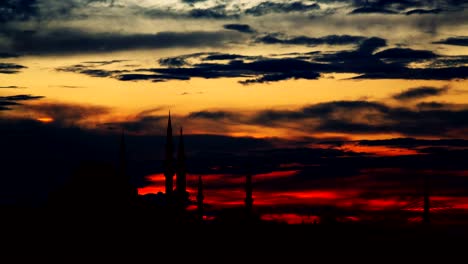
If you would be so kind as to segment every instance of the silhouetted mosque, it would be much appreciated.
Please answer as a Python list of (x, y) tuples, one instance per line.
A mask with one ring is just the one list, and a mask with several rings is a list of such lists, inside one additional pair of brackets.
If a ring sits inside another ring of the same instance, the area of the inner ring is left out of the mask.
[[(185, 150), (183, 133), (183, 129), (181, 127), (176, 157), (174, 157), (175, 147), (173, 136), (172, 121), (170, 111), (169, 113), (166, 133), (165, 148), (165, 154), (163, 163), (165, 182), (165, 191), (164, 196), (165, 206), (172, 210), (167, 210), (168, 213), (172, 213), (179, 217), (181, 214), (187, 217), (185, 209), (191, 203), (186, 185), (187, 181), (187, 171)], [(246, 175), (245, 192), (246, 195), (244, 200), (245, 204), (244, 210), (241, 212), (236, 212), (235, 215), (232, 219), (245, 221), (254, 218), (253, 205), (252, 177), (251, 173)], [(196, 198), (196, 210), (192, 220), (203, 221), (205, 212), (202, 176), (199, 175)], [(175, 177), (175, 189), (174, 186), (174, 175)], [(225, 222), (225, 219), (220, 220)]]
[(103, 211), (116, 210), (126, 210), (134, 207), (138, 199), (138, 195), (136, 187), (131, 184), (130, 178), (127, 172), (127, 165), (125, 136), (122, 131), (117, 168), (111, 163), (91, 160), (89, 161), (82, 161), (72, 174), (69, 180), (58, 190), (50, 194), (49, 199), (49, 206), (57, 210)]
[[(169, 112), (165, 143), (165, 153), (163, 163), (165, 182), (165, 193), (152, 194), (139, 197), (136, 187), (132, 185), (130, 176), (127, 170), (127, 152), (124, 132), (121, 133), (117, 166), (102, 161), (82, 161), (69, 180), (63, 187), (50, 195), (49, 206), (54, 209), (66, 209), (83, 212), (89, 211), (96, 212), (123, 211), (127, 209), (142, 209), (145, 214), (159, 215), (162, 219), (179, 222), (203, 222), (205, 211), (202, 175), (198, 179), (196, 201), (191, 201), (187, 189), (187, 170), (183, 131), (181, 127), (176, 158), (173, 135), (171, 116)], [(245, 193), (244, 206), (233, 214), (229, 213), (230, 220), (222, 217), (218, 218), (223, 222), (250, 221), (254, 218), (253, 201), (252, 175), (247, 173), (245, 179)], [(189, 212), (185, 209), (191, 204), (196, 205), (196, 210)]]
[[(183, 129), (180, 127), (179, 145), (178, 143), (177, 159), (174, 158), (174, 147), (172, 131), (171, 115), (169, 114), (167, 128), (165, 150), (164, 170), (165, 182), (165, 194), (167, 203), (179, 209), (185, 208), (189, 202), (189, 195), (186, 189), (186, 166), (185, 151), (183, 137)], [(176, 177), (176, 185), (174, 190), (173, 182), (174, 174)]]

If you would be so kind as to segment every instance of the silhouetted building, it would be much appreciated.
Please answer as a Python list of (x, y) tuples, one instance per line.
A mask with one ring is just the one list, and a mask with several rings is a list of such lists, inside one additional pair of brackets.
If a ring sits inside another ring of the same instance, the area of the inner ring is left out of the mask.
[(200, 221), (203, 221), (203, 216), (204, 212), (203, 203), (204, 199), (203, 190), (203, 186), (202, 177), (203, 176), (199, 175), (198, 183), (197, 202), (197, 215)]
[(424, 177), (424, 192), (423, 217), (423, 223), (427, 223), (426, 224), (430, 223), (430, 203), (429, 184), (429, 180), (427, 175), (425, 176)]
[(117, 183), (122, 186), (124, 194), (122, 195), (128, 196), (126, 199), (128, 204), (133, 206), (138, 196), (138, 192), (136, 187), (132, 184), (130, 176), (127, 171), (127, 154), (125, 138), (125, 133), (123, 129), (122, 131), (120, 143), (119, 161), (118, 168), (117, 177), (116, 181), (120, 183)]
[(130, 207), (135, 198), (132, 194), (132, 190), (128, 183), (119, 179), (121, 174), (117, 172), (112, 164), (94, 161), (81, 162), (83, 163), (75, 170), (70, 179), (61, 189), (51, 195), (50, 200), (50, 204), (52, 207), (60, 210), (63, 209), (86, 211), (94, 211), (98, 212), (112, 210), (121, 210)]
[[(180, 130), (180, 135), (177, 156), (176, 160), (174, 157), (174, 145), (173, 141), (171, 117), (170, 112), (169, 112), (167, 129), (165, 151), (164, 169), (165, 183), (165, 190), (166, 200), (168, 205), (178, 209), (179, 211), (185, 208), (189, 203), (189, 195), (186, 189), (186, 165), (185, 152), (182, 127)], [(173, 181), (174, 175), (176, 176), (175, 189)]]
[(183, 207), (185, 206), (187, 201), (188, 201), (188, 194), (186, 188), (186, 172), (185, 153), (183, 137), (183, 132), (182, 127), (180, 130), (179, 145), (178, 145), (176, 173), (176, 188), (175, 192), (176, 192), (178, 206)]
[(55, 209), (64, 209), (84, 211), (92, 211), (96, 213), (103, 211), (116, 210), (118, 211), (128, 209), (134, 206), (138, 198), (137, 190), (131, 183), (130, 178), (126, 171), (126, 149), (124, 133), (122, 132), (119, 149), (117, 169), (112, 163), (97, 161), (83, 161), (72, 174), (69, 180), (59, 189), (51, 194), (49, 198), (49, 206)]
[(245, 189), (246, 196), (245, 199), (245, 206), (247, 217), (248, 217), (252, 216), (253, 202), (253, 195), (252, 180), (252, 176), (249, 172), (246, 176)]
[(122, 178), (126, 178), (127, 176), (127, 160), (126, 153), (125, 134), (123, 129), (122, 131), (120, 143), (119, 159), (118, 164), (118, 172), (120, 177)]
[(166, 199), (169, 200), (173, 197), (173, 178), (176, 172), (175, 168), (174, 151), (174, 146), (173, 142), (172, 131), (171, 116), (169, 111), (168, 123), (167, 128), (166, 138), (165, 151), (164, 169), (165, 183), (165, 187)]

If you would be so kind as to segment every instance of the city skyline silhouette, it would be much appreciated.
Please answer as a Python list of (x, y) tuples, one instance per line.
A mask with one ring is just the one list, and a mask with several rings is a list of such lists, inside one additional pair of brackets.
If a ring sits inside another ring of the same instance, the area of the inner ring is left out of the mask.
[[(99, 249), (112, 244), (113, 252), (123, 252), (134, 243), (142, 253), (152, 252), (154, 262), (186, 255), (202, 258), (224, 252), (218, 262), (238, 256), (237, 252), (260, 253), (265, 263), (287, 248), (294, 250), (284, 256), (306, 255), (301, 261), (318, 262), (315, 254), (332, 252), (325, 261), (331, 262), (334, 256), (351, 257), (345, 261), (358, 261), (374, 247), (389, 242), (427, 257), (438, 251), (428, 246), (434, 242), (453, 242), (468, 236), (468, 2), (461, 0), (250, 0), (1, 0), (0, 13), (0, 230), (16, 234), (6, 240), (8, 245), (46, 245), (44, 237), (56, 242), (48, 248), (57, 257), (60, 246), (71, 248), (71, 242), (83, 241)], [(387, 246), (385, 251), (374, 262), (394, 253)], [(363, 246), (344, 254), (346, 247), (359, 245)], [(155, 243), (146, 251), (144, 245), (143, 240)], [(267, 245), (268, 251), (260, 251), (260, 245)], [(34, 255), (32, 251), (23, 250), (24, 255)], [(289, 257), (284, 262), (298, 262)]]
[[(164, 182), (159, 184), (165, 191), (151, 192), (141, 194), (141, 189), (146, 189), (150, 186), (135, 187), (131, 177), (132, 172), (127, 169), (127, 144), (125, 138), (125, 130), (121, 131), (118, 153), (118, 160), (114, 165), (96, 160), (82, 162), (63, 186), (57, 188), (50, 193), (43, 207), (53, 212), (62, 210), (71, 211), (78, 208), (83, 212), (88, 210), (93, 213), (97, 210), (114, 211), (140, 210), (153, 214), (158, 214), (174, 224), (189, 223), (216, 223), (243, 224), (260, 221), (281, 224), (326, 224), (335, 223), (350, 224), (363, 223), (373, 225), (380, 225), (384, 223), (390, 225), (413, 225), (417, 223), (424, 225), (430, 225), (432, 216), (439, 220), (434, 223), (443, 224), (463, 223), (468, 215), (464, 210), (458, 210), (448, 203), (443, 201), (431, 201), (430, 176), (424, 175), (415, 185), (411, 200), (380, 210), (376, 214), (372, 209), (338, 212), (336, 208), (325, 207), (321, 208), (310, 204), (309, 209), (295, 210), (291, 212), (286, 209), (276, 210), (274, 205), (262, 204), (254, 206), (254, 193), (253, 182), (256, 177), (252, 177), (252, 171), (256, 170), (254, 160), (246, 160), (239, 169), (240, 177), (237, 185), (239, 190), (243, 189), (244, 195), (233, 205), (218, 203), (214, 209), (209, 209), (213, 204), (205, 204), (204, 200), (212, 200), (204, 193), (203, 178), (211, 175), (195, 175), (198, 181), (191, 181), (197, 186), (191, 186), (192, 194), (187, 189), (187, 176), (190, 172), (187, 168), (182, 126), (178, 138), (177, 153), (174, 152), (175, 147), (172, 128), (171, 115), (169, 111), (164, 147), (164, 157), (162, 163)], [(382, 216), (391, 219), (381, 222)], [(262, 178), (262, 173), (254, 175)], [(243, 207), (243, 210), (237, 210), (236, 207)]]

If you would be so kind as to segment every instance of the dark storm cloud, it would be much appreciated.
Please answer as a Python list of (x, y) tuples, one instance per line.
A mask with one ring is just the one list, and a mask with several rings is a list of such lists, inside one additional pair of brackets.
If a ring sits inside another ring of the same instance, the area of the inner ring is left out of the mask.
[[(234, 54), (211, 52), (195, 53), (160, 59), (159, 64), (167, 67), (153, 68), (144, 68), (121, 71), (109, 71), (86, 65), (75, 65), (58, 69), (72, 72), (76, 72), (93, 76), (113, 77), (123, 81), (149, 80), (159, 82), (170, 80), (188, 80), (195, 77), (208, 79), (217, 78), (247, 78), (238, 82), (242, 84), (263, 83), (294, 79), (318, 79), (321, 73), (352, 73), (359, 74), (353, 79), (417, 79), (440, 80), (463, 79), (468, 77), (467, 67), (463, 66), (466, 60), (463, 56), (441, 56), (429, 51), (398, 48), (391, 48), (378, 52), (380, 48), (388, 46), (386, 40), (381, 38), (375, 37), (366, 38), (353, 36), (327, 36), (327, 37), (315, 39), (314, 42), (340, 44), (357, 42), (359, 47), (348, 51), (296, 53), (284, 54), (291, 57), (285, 58), (274, 58), (278, 55), (271, 55), (272, 58), (261, 56), (246, 56), (238, 54)], [(409, 63), (422, 61), (421, 60), (429, 61), (429, 66), (425, 68), (407, 67)]]
[[(353, 0), (353, 6), (364, 9), (388, 9), (394, 11), (392, 12), (397, 12), (409, 9), (416, 9), (429, 8), (435, 5), (434, 0)], [(456, 6), (460, 4), (463, 0), (462, 1), (458, 0), (444, 0), (440, 1), (437, 1), (439, 6), (445, 6), (452, 5)]]
[(25, 66), (12, 63), (1, 63), (0, 61), (0, 74), (13, 74), (21, 72), (19, 71), (28, 67)]
[(4, 53), (0, 52), (0, 58), (15, 58), (19, 56), (16, 54), (8, 53)]
[(21, 104), (13, 101), (4, 101), (0, 100), (0, 110), (2, 111), (11, 110), (13, 109), (9, 107), (11, 106), (14, 106), (19, 105)]
[(57, 71), (68, 72), (78, 73), (86, 75), (93, 77), (108, 77), (112, 76), (116, 74), (121, 74), (127, 71), (117, 70), (112, 70), (94, 69), (92, 64), (79, 64), (75, 65), (58, 68), (56, 69)]
[(357, 101), (337, 101), (335, 102), (330, 102), (311, 105), (295, 111), (291, 110), (268, 110), (257, 113), (253, 118), (253, 122), (266, 125), (270, 124), (274, 124), (279, 121), (291, 121), (312, 118), (326, 119), (333, 116), (337, 113), (341, 113), (349, 111), (365, 112), (371, 110), (383, 113), (390, 111), (388, 107), (377, 102)]
[(411, 15), (418, 14), (416, 15), (427, 14), (438, 14), (442, 12), (444, 10), (437, 8), (433, 9), (413, 9), (404, 13), (407, 15)]
[(371, 6), (369, 7), (363, 7), (355, 9), (350, 12), (350, 14), (364, 14), (371, 13), (388, 14), (398, 14), (398, 12), (388, 9), (381, 7), (375, 6)]
[(409, 79), (432, 80), (443, 80), (462, 79), (466, 79), (468, 76), (468, 67), (463, 66), (459, 67), (433, 68), (415, 69), (405, 68), (397, 69), (392, 72), (367, 73), (354, 78), (356, 79)]
[(268, 34), (259, 38), (255, 41), (266, 44), (279, 44), (302, 45), (306, 45), (311, 46), (327, 44), (328, 45), (341, 45), (358, 44), (367, 38), (361, 36), (339, 35), (332, 35), (316, 38), (309, 37), (305, 36), (289, 37), (283, 37), (277, 34)]
[(443, 57), (440, 57), (436, 59), (438, 60), (434, 60), (429, 64), (429, 68), (436, 68), (453, 67), (465, 65), (468, 65), (468, 56), (447, 56)]
[(315, 72), (305, 71), (295, 71), (286, 73), (267, 74), (254, 79), (248, 79), (244, 81), (240, 81), (241, 84), (265, 83), (273, 82), (292, 79), (301, 79), (314, 80), (319, 78), (320, 74)]
[(245, 24), (226, 24), (223, 26), (225, 29), (237, 31), (244, 33), (254, 33), (255, 31), (249, 25)]
[(87, 61), (82, 63), (87, 64), (91, 64), (95, 66), (102, 66), (114, 64), (123, 62), (127, 62), (129, 60), (109, 60), (107, 61)]
[(372, 146), (387, 146), (404, 147), (408, 147), (412, 148), (424, 146), (440, 146), (463, 147), (468, 147), (468, 140), (460, 139), (446, 139), (430, 140), (411, 138), (393, 138), (395, 139), (373, 140), (361, 140), (357, 142), (361, 145)]
[(3, 106), (19, 105), (21, 104), (13, 101), (1, 101), (0, 99), (0, 105)]
[(398, 0), (394, 1), (384, 0), (373, 0), (369, 1), (359, 0), (354, 0), (352, 4), (356, 7), (349, 14), (365, 14), (369, 13), (386, 14), (400, 14), (413, 15), (417, 14), (421, 15), (426, 14), (438, 14), (444, 12), (462, 10), (466, 3), (464, 0), (443, 0), (439, 1), (425, 0), (420, 1), (412, 0)]
[(159, 74), (123, 74), (118, 76), (117, 75), (117, 79), (121, 81), (130, 81), (147, 80), (151, 80), (154, 82), (163, 82), (169, 80), (190, 80), (190, 77), (186, 76), (171, 75)]
[(18, 106), (22, 105), (22, 104), (18, 102), (25, 101), (36, 100), (44, 98), (43, 96), (36, 96), (23, 94), (21, 95), (5, 96), (1, 96), (0, 99), (0, 109), (1, 111), (12, 110), (11, 106)]
[(215, 120), (227, 119), (231, 119), (237, 117), (237, 115), (231, 112), (223, 111), (201, 111), (197, 112), (193, 112), (188, 115), (188, 118), (199, 118)]
[(466, 108), (461, 110), (443, 109), (415, 109), (400, 107), (392, 107), (379, 102), (357, 101), (339, 101), (316, 104), (308, 106), (297, 110), (270, 110), (262, 111), (254, 115), (250, 122), (253, 124), (268, 126), (286, 126), (291, 122), (301, 122), (301, 129), (308, 127), (310, 132), (330, 132), (367, 134), (380, 133), (399, 133), (407, 135), (443, 136), (463, 134), (464, 130), (468, 129), (468, 124), (466, 120), (468, 117), (468, 111)]
[(439, 109), (444, 108), (450, 105), (448, 105), (444, 103), (437, 102), (431, 101), (433, 102), (422, 102), (417, 104), (417, 107), (421, 109)]
[(424, 59), (430, 59), (435, 58), (438, 56), (436, 54), (431, 51), (425, 50), (415, 50), (407, 48), (390, 48), (392, 49), (387, 49), (377, 53), (375, 55), (380, 58), (393, 59), (407, 59), (411, 60)]
[(28, 19), (38, 14), (37, 1), (35, 0), (2, 0), (0, 3), (0, 23), (4, 22), (15, 21), (23, 21)]
[(35, 100), (45, 98), (42, 96), (24, 95), (15, 95), (13, 96), (0, 96), (0, 100), (3, 101), (22, 101)]
[(224, 45), (230, 41), (237, 40), (239, 33), (229, 31), (211, 32), (161, 32), (153, 34), (129, 34), (107, 33), (94, 33), (76, 30), (65, 30), (61, 30), (38, 32), (30, 31), (18, 33), (9, 36), (13, 44), (14, 52), (32, 54), (55, 54), (94, 53), (136, 49), (174, 48), (175, 47), (212, 47)]
[(192, 65), (191, 60), (201, 60), (206, 57), (212, 55), (218, 55), (222, 53), (212, 52), (199, 52), (197, 53), (185, 54), (171, 57), (167, 57), (159, 59), (158, 62), (161, 66), (172, 67), (179, 67)]
[(223, 20), (240, 19), (240, 10), (227, 10), (225, 5), (218, 5), (213, 7), (205, 8), (193, 8), (186, 10), (175, 10), (169, 9), (149, 8), (151, 9), (143, 8), (141, 14), (149, 18), (158, 19), (164, 18), (187, 19), (212, 19)]
[(161, 66), (172, 67), (180, 67), (184, 66), (188, 64), (185, 58), (176, 57), (173, 57), (169, 58), (163, 58), (158, 61)]
[(226, 5), (220, 5), (205, 9), (192, 9), (188, 12), (188, 16), (192, 18), (211, 19), (235, 19), (239, 18), (239, 14), (238, 13), (228, 12), (226, 9)]
[(194, 61), (200, 62), (205, 61), (228, 60), (244, 59), (249, 60), (257, 60), (263, 58), (260, 56), (246, 56), (238, 54), (223, 53), (217, 52), (200, 52), (198, 53), (186, 54), (177, 56), (162, 58), (159, 60), (159, 64), (163, 66), (171, 67), (192, 66), (195, 64)]
[(372, 53), (378, 49), (379, 48), (387, 46), (387, 44), (386, 40), (378, 37), (372, 37), (363, 41), (356, 52), (362, 54), (368, 54)]
[(0, 89), (17, 89), (22, 88), (24, 87), (14, 86), (0, 86)]
[(430, 87), (425, 86), (421, 87), (415, 87), (394, 95), (393, 98), (399, 100), (405, 101), (410, 100), (415, 100), (428, 97), (441, 95), (447, 92), (448, 91), (448, 87), (436, 88), (438, 87)]
[(119, 131), (122, 129), (130, 133), (157, 133), (164, 130), (165, 126), (167, 122), (167, 117), (163, 116), (143, 116), (136, 120), (123, 122), (109, 123), (103, 124), (104, 127), (111, 130)]
[[(340, 65), (344, 63), (348, 66), (350, 66), (362, 68), (362, 66), (373, 65), (384, 65), (379, 61), (377, 57), (373, 56), (373, 53), (379, 48), (387, 46), (386, 40), (381, 38), (376, 37), (372, 37), (366, 39), (359, 44), (358, 48), (352, 51), (339, 51), (335, 53), (326, 54), (319, 58), (320, 61), (331, 62), (340, 62)], [(367, 65), (354, 65), (353, 64), (358, 61)]]
[(278, 13), (299, 12), (307, 12), (307, 11), (320, 9), (320, 7), (317, 3), (307, 4), (299, 1), (286, 3), (271, 2), (263, 2), (251, 8), (245, 10), (245, 14), (256, 16), (260, 16), (271, 13)]
[(464, 46), (468, 46), (468, 37), (462, 36), (458, 37), (453, 37), (442, 40), (435, 42), (432, 43), (436, 44), (444, 44), (449, 45)]
[(204, 58), (203, 60), (207, 61), (218, 60), (232, 60), (245, 58), (249, 58), (249, 57), (237, 54), (224, 54), (220, 53), (222, 54), (216, 54), (210, 55)]
[[(141, 80), (145, 79), (152, 80), (174, 79), (198, 77), (209, 79), (213, 78), (242, 77), (256, 77), (242, 81), (243, 84), (259, 82), (270, 82), (289, 79), (317, 79), (319, 74), (311, 70), (315, 64), (309, 62), (292, 59), (261, 59), (253, 62), (245, 62), (241, 60), (233, 60), (226, 64), (219, 64), (207, 63), (197, 64), (189, 68), (164, 68), (140, 69), (140, 71), (145, 71), (157, 73), (158, 74), (137, 74), (136, 78)], [(129, 75), (122, 75), (117, 78), (123, 80), (128, 80)], [(135, 75), (130, 75), (132, 80), (135, 80)]]

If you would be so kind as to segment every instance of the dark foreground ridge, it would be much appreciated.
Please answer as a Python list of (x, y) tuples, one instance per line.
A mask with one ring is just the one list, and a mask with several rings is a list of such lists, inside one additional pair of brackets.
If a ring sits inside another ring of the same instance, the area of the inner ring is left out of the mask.
[(157, 215), (139, 215), (128, 212), (85, 214), (66, 213), (18, 212), (3, 215), (1, 230), (6, 248), (39, 250), (37, 253), (55, 256), (58, 251), (82, 257), (90, 255), (112, 253), (112, 258), (121, 254), (150, 254), (154, 255), (182, 254), (178, 257), (188, 258), (197, 252), (208, 258), (221, 253), (224, 258), (237, 258), (241, 256), (261, 256), (266, 260), (273, 260), (277, 257), (290, 256), (296, 258), (312, 254), (316, 257), (326, 257), (332, 259), (360, 258), (364, 259), (376, 253), (389, 254), (387, 257), (418, 255), (421, 260), (444, 253), (451, 258), (464, 251), (461, 247), (465, 246), (468, 236), (468, 225), (426, 225), (421, 223), (413, 225), (377, 225), (350, 223), (321, 224), (313, 225), (291, 225), (268, 222), (245, 222), (208, 224), (196, 222), (190, 223), (172, 223), (160, 221)]

